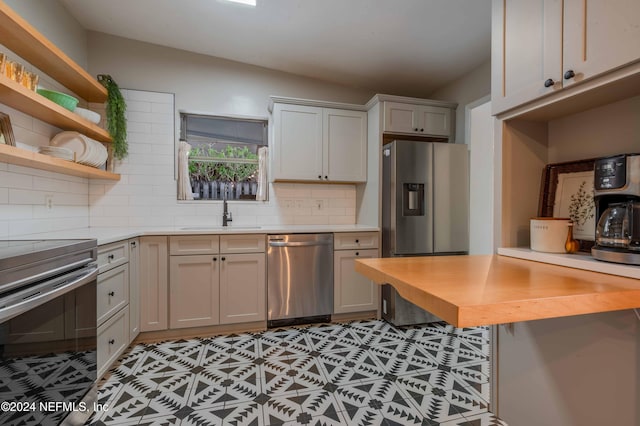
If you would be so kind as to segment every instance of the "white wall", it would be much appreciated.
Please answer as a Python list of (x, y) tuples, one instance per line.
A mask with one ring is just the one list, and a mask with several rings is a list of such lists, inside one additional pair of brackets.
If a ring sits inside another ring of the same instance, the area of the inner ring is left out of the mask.
[(429, 97), (430, 99), (457, 102), (458, 106), (456, 112), (456, 130), (455, 143), (465, 143), (465, 105), (491, 94), (491, 65), (489, 60), (457, 80), (433, 92)]
[(469, 226), (470, 230), (469, 241), (469, 254), (494, 254), (494, 242), (493, 238), (494, 230), (494, 137), (493, 133), (494, 119), (491, 113), (491, 102), (487, 101), (468, 110), (469, 118), (469, 127), (468, 142), (470, 154), (470, 211)]

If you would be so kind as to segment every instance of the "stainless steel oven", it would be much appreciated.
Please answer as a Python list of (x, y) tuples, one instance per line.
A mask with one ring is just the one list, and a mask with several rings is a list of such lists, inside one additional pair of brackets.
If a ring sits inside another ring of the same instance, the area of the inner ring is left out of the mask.
[(37, 240), (31, 241), (0, 241), (0, 404), (0, 425), (58, 425), (74, 417), (91, 411), (96, 390), (97, 352), (96, 308), (97, 246), (95, 240)]

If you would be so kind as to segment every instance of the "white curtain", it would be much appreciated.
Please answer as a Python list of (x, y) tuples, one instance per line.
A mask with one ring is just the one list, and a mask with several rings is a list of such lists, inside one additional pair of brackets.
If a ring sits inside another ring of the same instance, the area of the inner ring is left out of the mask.
[(263, 201), (267, 199), (267, 192), (268, 184), (267, 175), (268, 153), (268, 147), (262, 147), (258, 149), (258, 175), (257, 180), (258, 184), (256, 196), (256, 200)]
[(188, 163), (188, 158), (191, 148), (191, 147), (186, 141), (180, 141), (178, 155), (178, 200), (193, 200), (192, 190), (190, 181)]

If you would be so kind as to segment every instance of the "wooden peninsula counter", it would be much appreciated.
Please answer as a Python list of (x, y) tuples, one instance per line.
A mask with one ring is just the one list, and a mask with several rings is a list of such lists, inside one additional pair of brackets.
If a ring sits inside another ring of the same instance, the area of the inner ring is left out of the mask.
[(594, 426), (611, 425), (640, 426), (640, 314), (632, 309), (640, 307), (640, 280), (636, 279), (498, 255), (444, 256), (367, 259), (356, 260), (355, 270), (379, 284), (390, 283), (403, 297), (458, 327), (492, 325), (491, 371), (489, 375), (491, 394), (491, 411), (512, 426)]
[(408, 257), (356, 260), (355, 270), (379, 284), (389, 283), (406, 299), (458, 327), (466, 327), (516, 322), (629, 309), (640, 307), (640, 280), (496, 255), (444, 256)]

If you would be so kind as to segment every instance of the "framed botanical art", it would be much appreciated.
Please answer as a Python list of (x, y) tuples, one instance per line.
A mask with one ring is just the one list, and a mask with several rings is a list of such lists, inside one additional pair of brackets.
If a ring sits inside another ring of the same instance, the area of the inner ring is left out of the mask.
[(12, 128), (10, 121), (9, 115), (0, 112), (0, 143), (15, 146), (15, 141)]
[(569, 218), (574, 222), (573, 236), (580, 244), (580, 251), (589, 251), (595, 242), (595, 207), (593, 194), (594, 170), (594, 159), (576, 161), (552, 164), (547, 165), (543, 172), (540, 194), (538, 217), (564, 217)]

